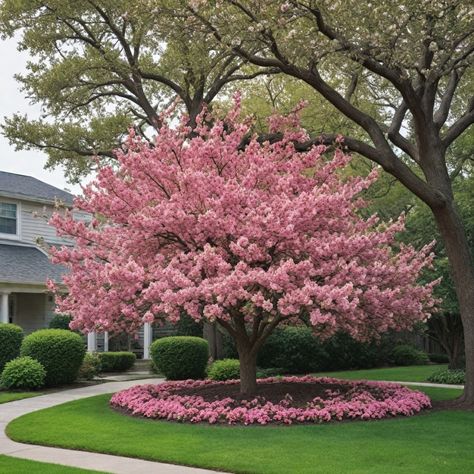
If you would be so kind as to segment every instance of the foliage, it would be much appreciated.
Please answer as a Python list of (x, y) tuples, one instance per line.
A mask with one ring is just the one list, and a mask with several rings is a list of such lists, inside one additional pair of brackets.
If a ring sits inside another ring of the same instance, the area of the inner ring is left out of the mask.
[(49, 324), (49, 328), (52, 329), (61, 329), (68, 330), (70, 329), (69, 325), (72, 320), (72, 317), (68, 315), (61, 314), (57, 314), (55, 315), (54, 315)]
[(240, 378), (240, 363), (238, 359), (224, 359), (213, 362), (208, 371), (208, 378), (212, 380), (219, 381), (231, 380)]
[(424, 352), (419, 350), (412, 346), (408, 345), (398, 345), (392, 350), (391, 354), (391, 358), (394, 364), (399, 366), (416, 365), (420, 365), (425, 364), (429, 362), (428, 355)]
[(197, 321), (186, 314), (181, 314), (180, 318), (177, 324), (177, 335), (182, 336), (188, 336), (203, 337), (203, 321)]
[(294, 374), (307, 373), (318, 370), (324, 370), (327, 355), (321, 343), (313, 334), (312, 329), (305, 327), (286, 327), (275, 331), (267, 340), (262, 348), (259, 352), (257, 363), (260, 367), (266, 368), (277, 367), (284, 367), (286, 372)]
[[(234, 399), (230, 396), (212, 401), (204, 401), (197, 391), (196, 395), (179, 394), (180, 390), (226, 385), (230, 386), (238, 384), (238, 380), (214, 381), (190, 381), (170, 382), (158, 385), (145, 385), (137, 386), (115, 393), (110, 402), (112, 407), (116, 407), (133, 414), (150, 418), (195, 423), (206, 422), (210, 424), (220, 423), (229, 424), (270, 424), (321, 423), (325, 422), (358, 419), (362, 420), (379, 419), (400, 415), (411, 416), (426, 408), (431, 407), (430, 399), (422, 392), (414, 391), (402, 386), (380, 382), (355, 382), (309, 376), (262, 379), (261, 383), (274, 384), (325, 384), (332, 395), (326, 398), (318, 397), (317, 403), (310, 402), (301, 407), (290, 398), (282, 400), (278, 403), (269, 403), (263, 396), (253, 400)], [(342, 385), (346, 390), (338, 390)]]
[(181, 107), (194, 119), (204, 103), (210, 103), (226, 84), (248, 77), (256, 77), (264, 72), (248, 66), (233, 52), (219, 49), (216, 39), (204, 31), (199, 21), (183, 15), (187, 8), (174, 1), (157, 0), (152, 7), (123, 0), (103, 0), (99, 3), (78, 1), (73, 4), (56, 0), (41, 3), (4, 0), (0, 7), (0, 32), (10, 36), (18, 32), (20, 48), (32, 53), (25, 72), (16, 76), (26, 94), (41, 105), (47, 116), (36, 119), (16, 114), (6, 120), (3, 130), (18, 149), (40, 149), (48, 153), (48, 166), (65, 165), (69, 178), (76, 181), (94, 167), (96, 154), (104, 164), (114, 160), (113, 150), (124, 144), (123, 139), (130, 124), (136, 124), (136, 130), (146, 138), (153, 129), (159, 128), (161, 117), (157, 105), (162, 109), (177, 96), (181, 99)]
[(150, 352), (154, 363), (160, 372), (164, 374), (169, 380), (192, 379), (197, 379), (204, 378), (209, 355), (208, 342), (201, 338), (190, 336), (172, 336), (155, 340), (150, 347)]
[(430, 362), (436, 363), (439, 364), (448, 363), (449, 359), (447, 354), (441, 353), (429, 353), (428, 355)]
[(26, 337), (23, 341), (20, 352), (22, 356), (29, 356), (39, 361), (44, 367), (46, 371), (45, 385), (49, 386), (54, 386), (71, 383), (75, 381), (77, 376), (86, 352), (83, 340), (79, 335), (68, 330), (58, 329), (42, 329), (34, 332)]
[(454, 370), (447, 369), (445, 370), (437, 371), (428, 377), (428, 381), (433, 383), (448, 384), (461, 384), (461, 385), (465, 383), (465, 371), (460, 369)]
[(101, 352), (97, 354), (99, 358), (100, 362), (100, 372), (120, 372), (125, 371), (133, 367), (136, 360), (136, 355), (132, 352), (127, 352), (124, 351), (120, 352)]
[(8, 323), (0, 323), (0, 374), (7, 362), (19, 356), (21, 343), (24, 336), (22, 328), (16, 325)]
[(5, 388), (10, 389), (21, 389), (32, 390), (40, 388), (44, 385), (46, 375), (46, 371), (41, 363), (30, 357), (26, 356), (24, 357), (19, 357), (6, 363), (0, 378), (0, 385)]
[(78, 373), (78, 378), (87, 380), (91, 380), (100, 373), (101, 369), (101, 361), (97, 353), (86, 353)]
[[(351, 159), (338, 148), (332, 160), (324, 156), (327, 147), (315, 146), (305, 153), (295, 153), (295, 145), (309, 138), (299, 125), (298, 110), (286, 117), (274, 116), (270, 121), (270, 131), (282, 133), (281, 141), (260, 143), (255, 136), (249, 139), (250, 123), (238, 119), (240, 99), (236, 96), (236, 104), (224, 120), (209, 122), (211, 116), (204, 113), (198, 117), (199, 126), (190, 139), (185, 121), (173, 129), (164, 124), (153, 148), (130, 135), (127, 154), (119, 152), (120, 172), (108, 167), (101, 169), (96, 180), (84, 190), (84, 198), (75, 200), (78, 209), (103, 216), (87, 224), (56, 213), (51, 220), (60, 234), (76, 238), (75, 248), (52, 249), (53, 262), (65, 264), (71, 270), (63, 279), (68, 292), (49, 284), (56, 294), (58, 309), (74, 315), (73, 328), (99, 330), (134, 331), (144, 323), (163, 318), (177, 323), (183, 311), (195, 320), (218, 321), (236, 340), (240, 358), (252, 355), (251, 365), (255, 364), (257, 349), (276, 326), (282, 323), (294, 325), (304, 318), (322, 338), (343, 329), (359, 340), (366, 340), (390, 329), (402, 330), (425, 318), (434, 304), (431, 294), (434, 283), (417, 285), (420, 272), (431, 260), (429, 245), (417, 252), (412, 246), (396, 246), (395, 235), (403, 229), (403, 219), (381, 226), (375, 216), (364, 219), (358, 213), (364, 205), (359, 194), (377, 179), (374, 171), (366, 177), (342, 177), (338, 174)], [(246, 141), (248, 145), (241, 151), (237, 145)]]
[[(323, 341), (313, 334), (310, 328), (301, 326), (277, 328), (264, 343), (259, 352), (257, 363), (261, 367), (267, 369), (281, 367), (279, 373), (308, 373), (312, 371), (328, 371), (369, 368), (380, 366), (390, 362), (390, 352), (394, 344), (389, 335), (382, 336), (379, 341), (359, 342), (346, 333), (340, 332)], [(225, 335), (223, 346), (224, 357), (232, 358), (238, 356), (234, 341), (230, 337)]]

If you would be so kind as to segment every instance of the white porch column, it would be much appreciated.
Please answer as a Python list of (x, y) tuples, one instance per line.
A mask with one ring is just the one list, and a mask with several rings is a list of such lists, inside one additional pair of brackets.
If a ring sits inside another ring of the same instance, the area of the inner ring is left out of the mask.
[(97, 349), (97, 342), (96, 333), (93, 331), (92, 331), (87, 334), (87, 351), (90, 352), (95, 352)]
[(151, 323), (144, 323), (144, 350), (143, 359), (150, 359), (150, 348), (152, 341), (153, 334), (152, 327)]
[(109, 350), (109, 335), (108, 331), (105, 331), (104, 334), (104, 343), (103, 350), (104, 352), (108, 352)]
[(1, 298), (0, 305), (0, 322), (3, 323), (9, 323), (9, 293), (7, 292), (3, 292), (1, 293), (0, 294)]

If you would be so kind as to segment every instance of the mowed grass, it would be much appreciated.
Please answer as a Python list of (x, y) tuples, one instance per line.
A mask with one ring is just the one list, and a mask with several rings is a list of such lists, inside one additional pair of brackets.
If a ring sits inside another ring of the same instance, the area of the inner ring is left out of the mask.
[[(68, 403), (29, 414), (15, 420), (7, 426), (7, 434), (16, 441), (123, 455), (158, 461), (215, 469), (238, 473), (274, 474), (355, 473), (461, 473), (474, 472), (474, 412), (454, 411), (429, 411), (417, 416), (379, 421), (334, 423), (319, 425), (249, 427), (229, 426), (190, 425), (133, 418), (111, 410), (108, 405), (109, 396), (103, 395)], [(451, 389), (422, 388), (434, 399), (447, 399), (459, 396), (461, 390)]]
[(78, 474), (97, 473), (98, 471), (85, 470), (76, 468), (47, 463), (40, 462), (21, 459), (3, 455), (0, 455), (0, 473), (17, 474), (33, 473), (36, 474)]
[(330, 372), (323, 372), (316, 374), (319, 376), (335, 377), (344, 379), (367, 380), (403, 381), (420, 382), (427, 382), (427, 378), (435, 372), (441, 370), (447, 369), (447, 364), (439, 364), (437, 365), (426, 365), (399, 367), (393, 367), (370, 369), (344, 371)]
[(34, 397), (41, 395), (43, 394), (39, 392), (8, 392), (0, 391), (0, 404), (22, 399)]

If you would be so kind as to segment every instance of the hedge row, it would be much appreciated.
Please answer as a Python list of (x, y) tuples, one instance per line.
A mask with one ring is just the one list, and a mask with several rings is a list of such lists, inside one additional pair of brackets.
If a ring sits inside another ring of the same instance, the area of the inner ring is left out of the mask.
[(131, 352), (121, 351), (123, 352), (102, 352), (97, 354), (100, 361), (100, 372), (120, 372), (125, 371), (131, 368), (134, 364), (136, 360), (136, 355)]
[[(262, 368), (282, 367), (286, 372), (295, 374), (322, 371), (329, 371), (371, 368), (391, 364), (401, 365), (420, 364), (426, 363), (428, 359), (424, 353), (409, 346), (399, 346), (403, 348), (394, 352), (394, 342), (388, 337), (383, 337), (378, 341), (363, 343), (355, 340), (347, 334), (339, 333), (323, 342), (314, 336), (310, 328), (304, 327), (286, 327), (277, 329), (267, 340), (259, 352), (257, 365)], [(224, 358), (239, 358), (234, 343), (229, 336), (224, 336)]]

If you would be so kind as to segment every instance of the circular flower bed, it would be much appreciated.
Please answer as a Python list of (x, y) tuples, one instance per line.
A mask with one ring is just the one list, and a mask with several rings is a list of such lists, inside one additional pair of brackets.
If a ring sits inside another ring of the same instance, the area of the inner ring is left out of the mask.
[(257, 395), (251, 399), (245, 399), (239, 396), (239, 381), (190, 380), (164, 383), (159, 385), (141, 385), (115, 393), (110, 402), (112, 407), (122, 410), (129, 414), (151, 418), (196, 423), (200, 422), (233, 424), (304, 423), (317, 423), (348, 419), (378, 419), (400, 415), (409, 416), (431, 406), (429, 398), (422, 392), (414, 391), (400, 385), (380, 382), (352, 381), (306, 376), (259, 379)]

